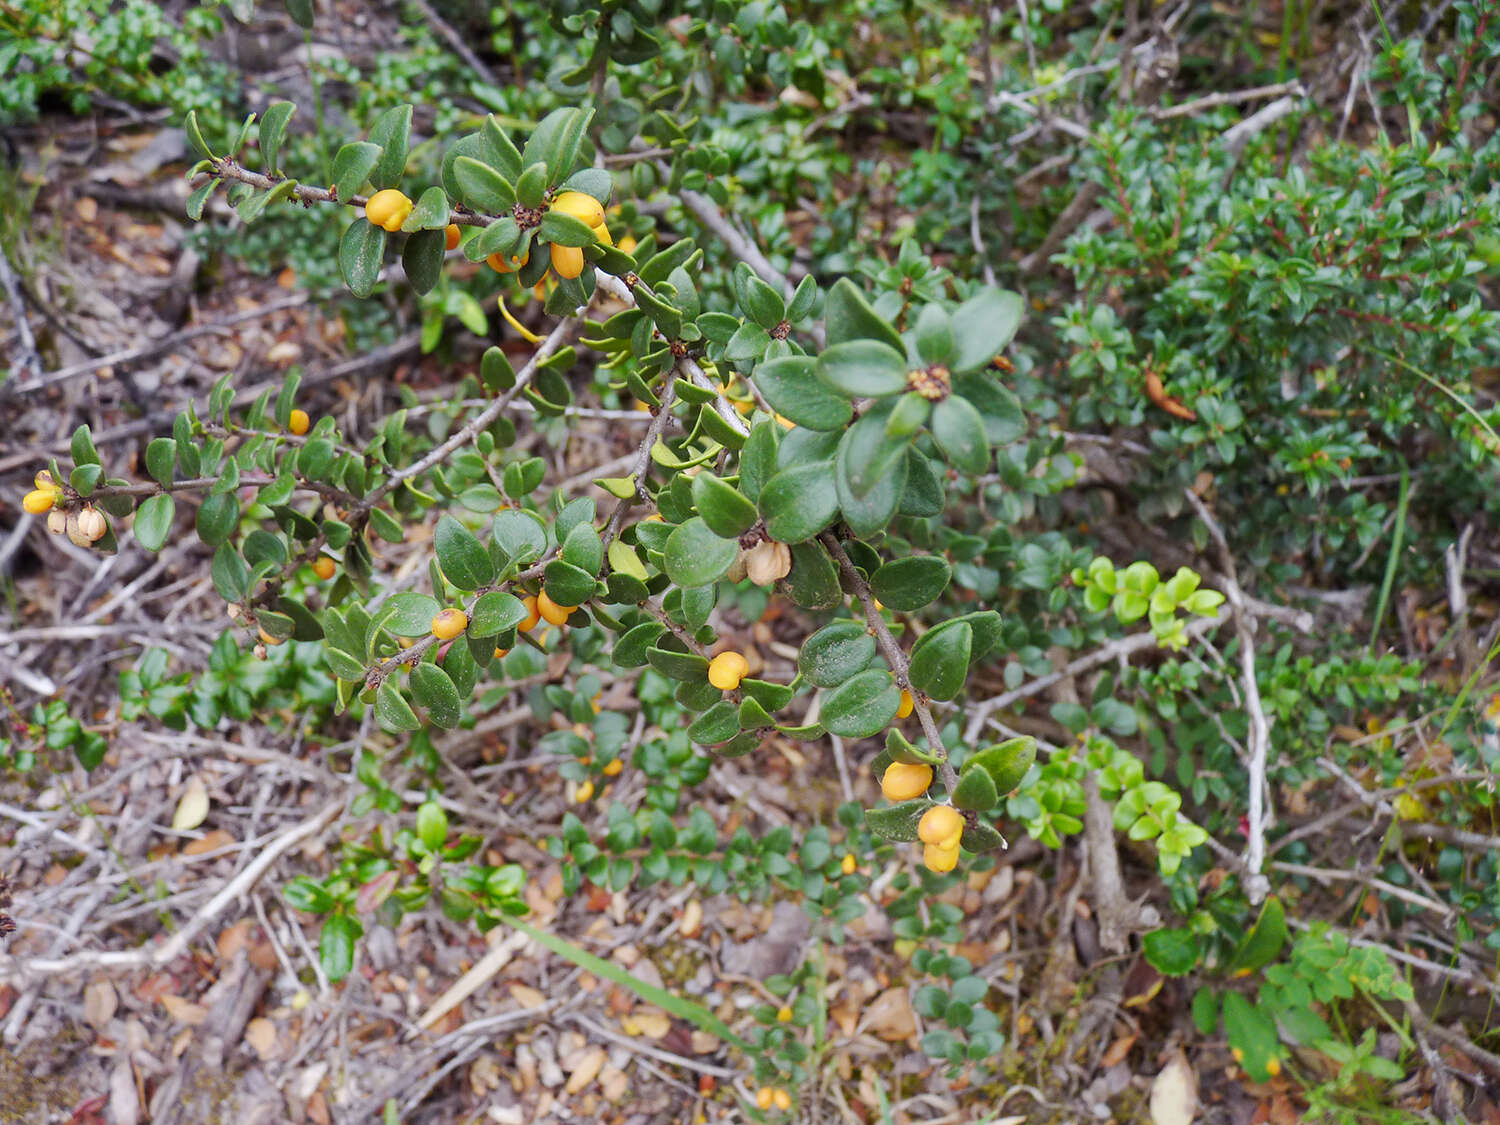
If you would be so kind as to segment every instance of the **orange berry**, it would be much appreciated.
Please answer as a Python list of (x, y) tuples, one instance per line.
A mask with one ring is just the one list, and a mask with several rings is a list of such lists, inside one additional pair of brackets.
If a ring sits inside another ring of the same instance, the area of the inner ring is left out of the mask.
[(322, 555), (313, 564), (313, 568), (316, 575), (320, 580), (326, 581), (332, 578), (336, 572), (336, 563), (330, 556)]
[(541, 620), (538, 597), (531, 595), (527, 595), (521, 600), (529, 615), (518, 627), (521, 632), (529, 632)]
[(628, 254), (633, 253), (637, 245), (635, 238), (628, 234), (618, 241), (618, 249)]
[(763, 1110), (770, 1110), (774, 1103), (774, 1097), (775, 1091), (769, 1087), (762, 1087), (757, 1091), (756, 1098), (756, 1103), (759, 1108)]
[(579, 277), (584, 267), (585, 261), (582, 249), (578, 247), (564, 246), (554, 242), (551, 247), (551, 267), (563, 279), (574, 279)]
[(777, 1021), (781, 1023), (788, 1023), (792, 1021), (794, 1013), (791, 1007), (784, 1005), (779, 1008), (776, 1017)]
[(613, 246), (614, 242), (613, 238), (606, 224), (602, 223), (592, 228), (599, 243), (606, 246)]
[(790, 1094), (784, 1089), (778, 1088), (773, 1091), (773, 1102), (776, 1109), (783, 1112), (789, 1110), (791, 1106), (791, 1101)]
[(907, 801), (926, 793), (932, 783), (933, 773), (930, 766), (923, 764), (911, 764), (896, 762), (888, 766), (882, 778), (882, 792), (886, 799), (893, 802)]
[(294, 409), (290, 412), (287, 429), (294, 435), (299, 436), (305, 435), (310, 427), (310, 417), (306, 412), (300, 409)]
[(602, 204), (586, 193), (575, 191), (564, 191), (557, 196), (550, 206), (550, 210), (565, 214), (580, 220), (591, 228), (597, 228), (605, 223), (605, 213)]
[(594, 793), (594, 786), (592, 781), (584, 781), (578, 788), (575, 795), (575, 801), (580, 804), (585, 803), (593, 797)]
[(275, 646), (284, 643), (284, 638), (275, 638), (262, 627), (258, 629), (258, 634), (260, 641), (267, 645)]
[(44, 469), (35, 474), (34, 481), (34, 488), (37, 490), (56, 490), (58, 486), (51, 476), (50, 471)]
[(914, 707), (914, 699), (910, 692), (903, 689), (901, 692), (900, 702), (896, 714), (896, 719), (904, 719), (912, 714)]
[(927, 868), (935, 873), (945, 873), (950, 872), (956, 867), (958, 859), (958, 847), (948, 849), (929, 844), (924, 846), (924, 863)]
[(961, 835), (964, 825), (964, 819), (958, 811), (949, 805), (936, 805), (924, 813), (919, 822), (918, 837), (924, 844), (935, 845), (946, 845), (948, 841), (955, 840)]
[(493, 659), (498, 659), (502, 658), (508, 654), (510, 650), (498, 647), (494, 649)]
[(397, 189), (384, 189), (371, 196), (365, 206), (366, 217), (372, 224), (392, 233), (399, 231), (413, 209), (413, 202)]
[(486, 261), (495, 270), (503, 274), (517, 271), (526, 265), (529, 260), (529, 249), (527, 252), (507, 258), (497, 252), (487, 256)]
[(56, 502), (59, 492), (54, 489), (37, 489), (26, 494), (23, 499), (23, 509), (30, 514), (39, 515), (49, 512)]
[(566, 623), (567, 619), (577, 608), (576, 606), (561, 606), (554, 602), (544, 590), (537, 596), (537, 611), (544, 620), (553, 625), (560, 626)]
[(842, 874), (851, 875), (857, 870), (857, 864), (855, 858), (852, 854), (846, 854), (843, 858), (841, 865)]
[(1279, 1060), (1275, 1058), (1267, 1059), (1265, 1066), (1267, 1074), (1273, 1078), (1277, 1077), (1281, 1072), (1282, 1068)]
[(441, 611), (432, 619), (431, 628), (431, 633), (440, 640), (450, 640), (460, 635), (466, 630), (468, 623), (467, 615), (463, 611), (449, 608)]
[(722, 691), (736, 690), (749, 669), (748, 662), (742, 654), (734, 651), (726, 651), (714, 657), (708, 666), (708, 678), (711, 685)]
[(623, 770), (623, 759), (616, 758), (612, 760), (603, 767), (601, 772), (606, 776), (611, 777), (618, 776)]
[(445, 229), (445, 249), (451, 251), (457, 248), (461, 240), (461, 228), (456, 224), (449, 223)]

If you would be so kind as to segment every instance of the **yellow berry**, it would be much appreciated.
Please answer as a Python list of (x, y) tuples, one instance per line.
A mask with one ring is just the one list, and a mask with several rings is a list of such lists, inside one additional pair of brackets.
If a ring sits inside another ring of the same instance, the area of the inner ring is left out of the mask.
[(449, 223), (445, 229), (445, 249), (451, 251), (457, 248), (461, 240), (461, 228), (456, 224)]
[(558, 243), (551, 243), (551, 267), (563, 279), (575, 279), (581, 275), (585, 262), (582, 249), (578, 247), (565, 246)]
[(413, 202), (398, 190), (389, 188), (377, 192), (368, 199), (365, 208), (366, 217), (372, 224), (392, 233), (399, 231), (413, 209)]
[(726, 651), (714, 657), (708, 667), (708, 678), (711, 685), (722, 691), (737, 690), (741, 681), (748, 673), (749, 667), (746, 658), (738, 652)]
[(594, 786), (592, 781), (584, 781), (578, 788), (575, 795), (575, 801), (580, 804), (588, 801), (594, 796)]
[(768, 1087), (762, 1087), (757, 1091), (756, 1098), (756, 1103), (759, 1108), (763, 1110), (770, 1110), (774, 1103), (774, 1092), (772, 1088)]
[(852, 854), (846, 854), (843, 858), (841, 865), (842, 874), (851, 875), (856, 871), (857, 867), (856, 860)]
[(27, 493), (23, 499), (23, 507), (26, 512), (36, 515), (40, 515), (48, 512), (53, 508), (59, 494), (56, 489), (37, 489)]
[(614, 241), (610, 232), (606, 224), (602, 223), (593, 228), (597, 240), (600, 244), (608, 246), (614, 246)]
[(528, 595), (521, 600), (529, 615), (518, 627), (521, 632), (528, 632), (542, 619), (539, 608), (539, 601), (536, 596)]
[(464, 632), (468, 624), (468, 617), (463, 611), (455, 609), (445, 609), (434, 617), (431, 624), (431, 633), (440, 640), (451, 640)]
[(1238, 1047), (1233, 1047), (1231, 1050), (1231, 1055), (1237, 1063), (1243, 1063), (1244, 1057), (1244, 1052), (1242, 1048)]
[(490, 254), (486, 259), (487, 263), (498, 272), (503, 273), (515, 272), (525, 266), (529, 260), (529, 250), (519, 255), (512, 255), (508, 259), (498, 252)]
[(618, 776), (623, 770), (623, 759), (616, 758), (612, 760), (602, 768), (602, 772), (605, 776), (612, 777)]
[(78, 515), (78, 528), (81, 535), (90, 543), (96, 542), (106, 534), (108, 527), (104, 515), (90, 505), (84, 508)]
[(301, 436), (307, 433), (310, 427), (310, 417), (306, 412), (300, 409), (293, 409), (290, 413), (288, 423), (288, 429), (293, 435)]
[(790, 1006), (782, 1005), (779, 1009), (776, 1015), (777, 1021), (781, 1023), (788, 1023), (792, 1021), (793, 1017), (793, 1011)]
[(960, 835), (964, 826), (963, 816), (950, 805), (936, 805), (924, 813), (919, 823), (918, 837), (925, 845), (944, 844)]
[(508, 654), (510, 650), (498, 647), (494, 649), (493, 659), (498, 659), (502, 658)]
[(566, 623), (567, 619), (577, 608), (576, 606), (561, 606), (554, 602), (544, 590), (537, 596), (537, 611), (544, 620), (553, 625), (560, 626)]
[(330, 557), (325, 555), (318, 558), (313, 565), (314, 572), (320, 580), (326, 581), (332, 578), (336, 571), (336, 562)]
[(258, 634), (260, 641), (267, 645), (275, 646), (284, 643), (284, 638), (277, 638), (268, 633), (262, 626), (258, 630)]
[(628, 234), (619, 240), (618, 249), (628, 254), (633, 253), (636, 247), (637, 243), (633, 236)]
[(1281, 1065), (1278, 1059), (1272, 1058), (1266, 1061), (1265, 1067), (1267, 1074), (1273, 1078), (1278, 1076), (1282, 1069)]
[(577, 218), (591, 228), (597, 228), (605, 223), (605, 214), (603, 206), (595, 199), (585, 193), (574, 191), (564, 191), (558, 195), (551, 205), (551, 210)]
[(791, 1105), (791, 1099), (789, 1094), (785, 1089), (776, 1088), (773, 1093), (773, 1101), (776, 1109), (784, 1112), (790, 1109)]
[(923, 764), (911, 764), (896, 762), (888, 766), (882, 778), (882, 792), (886, 799), (893, 802), (907, 801), (926, 793), (932, 782), (933, 774), (930, 766)]
[(912, 714), (914, 707), (914, 699), (910, 692), (903, 689), (901, 692), (900, 702), (896, 714), (896, 719), (904, 719)]
[(929, 844), (924, 847), (924, 864), (929, 870), (940, 874), (950, 872), (956, 867), (958, 859), (958, 849), (954, 848), (950, 850)]
[(49, 471), (44, 469), (38, 472), (34, 478), (34, 487), (38, 490), (56, 490), (58, 486), (52, 477)]

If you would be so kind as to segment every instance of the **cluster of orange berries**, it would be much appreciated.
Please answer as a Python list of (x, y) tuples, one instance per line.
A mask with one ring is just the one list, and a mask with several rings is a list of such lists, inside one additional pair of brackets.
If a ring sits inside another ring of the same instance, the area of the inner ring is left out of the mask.
[[(614, 242), (606, 223), (603, 205), (585, 192), (563, 191), (551, 203), (549, 209), (578, 219), (586, 224), (600, 243), (613, 247)], [(370, 223), (392, 233), (400, 231), (414, 208), (413, 201), (398, 189), (388, 188), (374, 193), (365, 204), (365, 216)], [(582, 248), (552, 243), (550, 251), (551, 268), (562, 279), (575, 279), (581, 275), (585, 262)], [(529, 262), (529, 251), (507, 256), (496, 252), (485, 259), (498, 273), (511, 273), (519, 270)], [(459, 225), (449, 223), (445, 229), (446, 249), (453, 250), (459, 245), (461, 234)], [(634, 239), (629, 239), (627, 251), (634, 248)]]
[[(537, 595), (526, 595), (522, 600), (528, 616), (517, 626), (519, 632), (530, 632), (542, 619), (555, 626), (563, 626), (578, 607), (559, 605), (544, 590)], [(431, 634), (441, 641), (449, 641), (459, 636), (467, 629), (469, 622), (467, 614), (462, 610), (451, 608), (440, 611), (431, 621)], [(505, 656), (510, 650), (496, 647), (494, 654), (496, 658)]]
[(783, 1088), (764, 1086), (757, 1091), (756, 1098), (756, 1104), (762, 1111), (774, 1109), (784, 1112), (790, 1109), (792, 1104), (789, 1092)]
[(91, 505), (86, 505), (76, 512), (68, 513), (54, 507), (63, 497), (63, 490), (53, 479), (49, 471), (41, 470), (34, 478), (34, 489), (23, 497), (22, 505), (25, 512), (35, 515), (47, 515), (47, 529), (54, 534), (66, 534), (76, 546), (88, 547), (104, 537), (109, 528), (104, 515)]
[(956, 868), (962, 833), (965, 826), (964, 817), (950, 805), (935, 805), (922, 816), (918, 826), (918, 836), (924, 845), (924, 864), (934, 873), (947, 873)]

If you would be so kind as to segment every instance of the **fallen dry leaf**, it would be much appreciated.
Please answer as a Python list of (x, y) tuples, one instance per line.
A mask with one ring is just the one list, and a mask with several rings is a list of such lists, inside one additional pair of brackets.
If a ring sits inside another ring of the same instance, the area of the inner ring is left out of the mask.
[(1180, 1048), (1153, 1081), (1150, 1094), (1150, 1112), (1153, 1125), (1189, 1125), (1195, 1119), (1197, 1108), (1197, 1078)]
[(1100, 1066), (1106, 1068), (1114, 1067), (1124, 1061), (1130, 1050), (1139, 1038), (1137, 1034), (1122, 1035), (1113, 1042), (1101, 1057)]
[(172, 829), (179, 831), (189, 831), (201, 825), (207, 817), (210, 805), (205, 785), (199, 775), (195, 774), (190, 777), (180, 798), (172, 822)]
[(254, 1018), (247, 1024), (244, 1035), (245, 1040), (263, 1061), (270, 1059), (277, 1053), (277, 1028), (271, 1020), (264, 1018)]
[(913, 1036), (917, 1031), (916, 1019), (907, 990), (902, 986), (888, 989), (873, 999), (866, 1008), (860, 1029), (870, 1032), (887, 1041), (900, 1041)]
[(627, 1034), (658, 1040), (663, 1038), (671, 1031), (671, 1022), (669, 1017), (659, 1009), (643, 1006), (630, 1016), (623, 1020), (621, 1025)]
[(538, 990), (519, 983), (514, 983), (509, 986), (510, 996), (523, 1008), (532, 1008), (542, 1006), (545, 1002), (545, 995)]
[(96, 1030), (102, 1030), (113, 1017), (118, 1007), (118, 996), (112, 983), (104, 979), (97, 979), (86, 985), (84, 993), (84, 1020)]
[(162, 996), (160, 1001), (174, 1021), (191, 1027), (200, 1025), (207, 1019), (208, 1009), (204, 1006), (188, 1000), (180, 996), (170, 994)]
[(235, 841), (233, 836), (227, 831), (223, 829), (215, 829), (199, 839), (191, 841), (181, 850), (184, 857), (206, 854), (232, 845)]
[(601, 1047), (596, 1046), (581, 1053), (572, 1063), (570, 1075), (565, 1086), (566, 1093), (576, 1094), (589, 1085), (599, 1074), (607, 1058), (605, 1050)]
[(1161, 378), (1155, 371), (1148, 368), (1145, 377), (1145, 387), (1148, 398), (1156, 405), (1174, 417), (1192, 422), (1197, 419), (1197, 414), (1178, 399), (1167, 394)]
[(683, 937), (691, 938), (697, 935), (701, 928), (703, 917), (703, 908), (698, 899), (694, 898), (687, 903), (678, 927), (679, 932)]

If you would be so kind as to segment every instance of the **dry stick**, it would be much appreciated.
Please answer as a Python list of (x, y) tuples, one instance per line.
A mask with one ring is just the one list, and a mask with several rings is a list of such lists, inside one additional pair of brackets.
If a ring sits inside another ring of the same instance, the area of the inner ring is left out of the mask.
[(1262, 705), (1255, 670), (1254, 619), (1238, 581), (1235, 562), (1222, 529), (1201, 499), (1190, 489), (1185, 489), (1184, 496), (1215, 542), (1222, 556), (1222, 580), (1239, 640), (1244, 707), (1250, 720), (1249, 749), (1248, 841), (1246, 855), (1246, 894), (1252, 904), (1258, 904), (1270, 891), (1269, 881), (1261, 872), (1265, 859), (1265, 832), (1267, 816), (1265, 806), (1267, 761), (1270, 745), (1270, 726)]
[(422, 11), (428, 22), (449, 44), (466, 65), (478, 75), (487, 85), (498, 88), (502, 85), (498, 79), (468, 46), (458, 32), (437, 13), (426, 0), (413, 0), (417, 7)]
[(855, 567), (836, 536), (830, 532), (824, 532), (819, 538), (839, 567), (847, 587), (854, 592), (864, 610), (867, 622), (885, 659), (892, 671), (899, 687), (909, 692), (929, 747), (940, 759), (938, 767), (950, 797), (957, 785), (957, 775), (950, 763), (925, 695), (912, 688), (909, 677), (909, 662), (876, 606), (873, 594), (867, 582)]
[[(1158, 647), (1159, 643), (1154, 633), (1149, 631), (1119, 638), (1084, 656), (1078, 658), (1056, 671), (1042, 676), (1007, 692), (983, 701), (977, 705), (965, 733), (965, 743), (973, 743), (981, 734), (984, 726), (993, 712), (1005, 709), (1019, 700), (1035, 695), (1057, 683), (1103, 664), (1128, 657), (1137, 652)], [(1228, 616), (1221, 610), (1215, 616), (1196, 619), (1185, 627), (1186, 634), (1195, 639), (1223, 624)]]
[(338, 798), (270, 843), (255, 859), (230, 881), (181, 929), (155, 950), (145, 949), (117, 952), (85, 952), (58, 959), (39, 958), (10, 959), (14, 967), (2, 972), (0, 976), (27, 976), (31, 974), (60, 974), (89, 968), (131, 969), (167, 964), (182, 954), (190, 941), (210, 923), (232, 901), (247, 892), (284, 853), (325, 829), (345, 806), (343, 798)]
[(1163, 108), (1156, 108), (1151, 111), (1151, 116), (1159, 120), (1191, 115), (1217, 107), (1285, 95), (1306, 96), (1306, 89), (1296, 80), (1234, 91), (1215, 93), (1185, 103)]
[(671, 416), (671, 409), (675, 399), (675, 384), (668, 379), (664, 384), (657, 411), (636, 453), (631, 475), (635, 478), (635, 496), (620, 499), (611, 514), (601, 538), (606, 551), (620, 530), (627, 512), (637, 496), (644, 500), (648, 498), (642, 485), (650, 466), (651, 453)]
[(23, 375), (29, 374), (34, 378), (40, 378), (42, 365), (35, 338), (28, 320), (20, 286), (6, 254), (0, 248), (0, 284), (4, 287), (13, 315), (19, 340), (19, 362), (16, 366), (17, 371)]
[(223, 319), (190, 327), (139, 346), (107, 354), (49, 373), (26, 385), (17, 385), (14, 389), (16, 393), (28, 393), (47, 388), (105, 367), (131, 362), (170, 350), (192, 339), (275, 313), (306, 305), (308, 297), (305, 293), (291, 297), (281, 298)]

